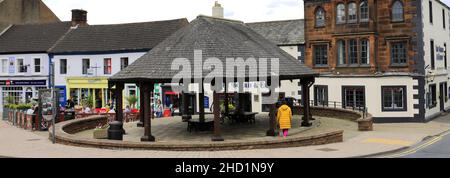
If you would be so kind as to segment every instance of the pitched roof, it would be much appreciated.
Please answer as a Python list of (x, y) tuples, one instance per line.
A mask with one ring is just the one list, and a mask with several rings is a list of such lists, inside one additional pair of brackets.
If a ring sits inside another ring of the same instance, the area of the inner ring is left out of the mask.
[(295, 20), (275, 21), (248, 23), (247, 24), (249, 27), (260, 34), (278, 45), (292, 45), (305, 44), (304, 21), (303, 19), (297, 19)]
[(190, 23), (185, 19), (177, 19), (175, 20), (159, 21), (151, 22), (107, 25), (96, 25), (82, 26), (72, 30), (49, 52), (54, 53), (72, 53), (95, 52), (105, 52), (131, 50), (142, 50), (147, 51), (154, 47), (176, 31)]
[(0, 54), (15, 53), (35, 53), (39, 52), (46, 53), (63, 35), (67, 33), (70, 28), (71, 24), (70, 22), (60, 22), (56, 23), (36, 24), (14, 25), (7, 30), (0, 37)]
[[(110, 82), (138, 82), (154, 80), (163, 81), (169, 81), (180, 71), (176, 70), (171, 70), (172, 62), (177, 58), (186, 58), (191, 63), (191, 69), (194, 69), (194, 50), (202, 50), (203, 61), (204, 60), (214, 57), (220, 60), (225, 67), (226, 58), (240, 58), (247, 59), (252, 57), (259, 61), (260, 58), (278, 58), (279, 64), (279, 74), (280, 78), (287, 79), (298, 79), (299, 77), (316, 75), (316, 73), (282, 50), (276, 45), (249, 28), (242, 22), (203, 16), (199, 16), (186, 27), (178, 31), (126, 68), (110, 78)], [(270, 69), (272, 63), (268, 63), (269, 68), (266, 73), (262, 73), (252, 76), (246, 70), (246, 77), (266, 77), (273, 76)], [(203, 79), (211, 72), (203, 72)], [(256, 65), (249, 68), (259, 67)], [(195, 75), (191, 75), (193, 79)]]

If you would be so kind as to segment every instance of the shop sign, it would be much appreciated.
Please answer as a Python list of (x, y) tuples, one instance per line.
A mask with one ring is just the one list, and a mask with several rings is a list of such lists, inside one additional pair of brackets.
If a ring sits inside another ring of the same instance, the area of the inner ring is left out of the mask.
[(13, 86), (27, 86), (42, 85), (46, 85), (46, 80), (0, 80), (0, 85)]

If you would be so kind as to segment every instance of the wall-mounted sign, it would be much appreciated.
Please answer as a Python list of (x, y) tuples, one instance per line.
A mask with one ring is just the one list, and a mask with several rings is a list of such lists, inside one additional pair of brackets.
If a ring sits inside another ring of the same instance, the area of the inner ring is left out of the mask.
[(46, 80), (0, 80), (0, 85), (11, 86), (28, 86), (41, 85), (45, 86), (47, 84)]

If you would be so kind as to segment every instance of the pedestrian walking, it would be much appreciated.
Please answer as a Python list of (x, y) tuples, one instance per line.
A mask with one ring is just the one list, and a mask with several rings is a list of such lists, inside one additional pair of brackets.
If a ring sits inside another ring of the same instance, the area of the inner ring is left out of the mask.
[(283, 99), (282, 104), (278, 110), (277, 115), (277, 121), (279, 128), (283, 133), (283, 137), (287, 138), (289, 129), (291, 129), (292, 116), (292, 112), (290, 108), (285, 100), (284, 101)]

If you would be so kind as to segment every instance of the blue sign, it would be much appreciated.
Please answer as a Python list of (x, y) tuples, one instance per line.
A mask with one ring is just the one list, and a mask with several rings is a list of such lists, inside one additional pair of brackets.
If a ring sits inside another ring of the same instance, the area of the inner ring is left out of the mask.
[(204, 98), (204, 106), (205, 108), (209, 108), (209, 98), (210, 97), (206, 96)]

